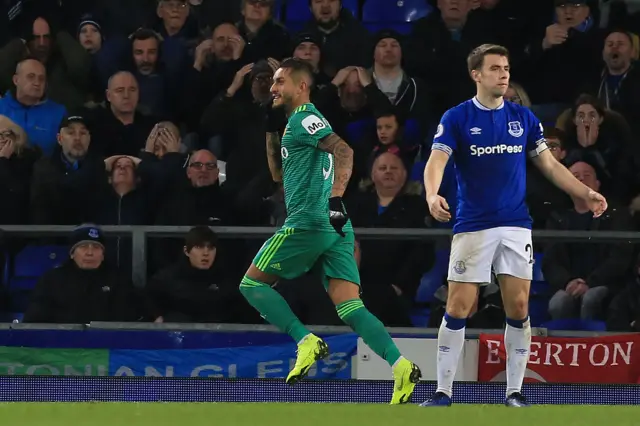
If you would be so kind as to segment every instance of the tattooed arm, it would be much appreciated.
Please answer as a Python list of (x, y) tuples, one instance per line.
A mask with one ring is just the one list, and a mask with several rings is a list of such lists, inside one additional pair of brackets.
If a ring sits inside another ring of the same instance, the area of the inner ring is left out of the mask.
[(322, 138), (318, 145), (318, 149), (334, 155), (334, 180), (331, 193), (331, 197), (341, 197), (343, 196), (352, 173), (353, 165), (353, 151), (344, 140), (334, 133)]
[(268, 132), (266, 135), (266, 148), (268, 160), (268, 165), (274, 182), (282, 182), (282, 170), (281, 143), (279, 134), (276, 132)]

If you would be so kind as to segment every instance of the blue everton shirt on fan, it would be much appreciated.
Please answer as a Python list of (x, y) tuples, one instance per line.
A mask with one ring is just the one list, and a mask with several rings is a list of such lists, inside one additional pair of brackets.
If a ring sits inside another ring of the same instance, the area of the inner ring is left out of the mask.
[(456, 222), (453, 229), (453, 233), (471, 232), (498, 227), (511, 226), (531, 229), (532, 222), (525, 202), (526, 188), (526, 165), (527, 155), (535, 157), (547, 148), (542, 125), (530, 110), (519, 105), (506, 101), (499, 107), (492, 110), (482, 105), (477, 99), (473, 98), (447, 111), (442, 118), (435, 136), (432, 150), (440, 150), (453, 156), (458, 184)]

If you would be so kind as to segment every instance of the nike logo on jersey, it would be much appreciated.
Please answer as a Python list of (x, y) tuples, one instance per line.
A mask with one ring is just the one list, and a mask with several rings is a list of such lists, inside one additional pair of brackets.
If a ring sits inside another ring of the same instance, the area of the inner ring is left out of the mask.
[(332, 175), (333, 163), (333, 156), (332, 154), (328, 154), (329, 162), (329, 166), (328, 170), (323, 168), (323, 175), (325, 180), (326, 180)]

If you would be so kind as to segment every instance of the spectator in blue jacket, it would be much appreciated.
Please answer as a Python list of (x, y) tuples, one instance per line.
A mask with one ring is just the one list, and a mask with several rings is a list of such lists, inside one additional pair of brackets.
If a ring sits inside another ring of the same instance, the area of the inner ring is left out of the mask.
[(60, 124), (66, 114), (66, 110), (64, 106), (49, 100), (45, 97), (46, 83), (46, 70), (42, 63), (34, 59), (27, 59), (18, 63), (13, 80), (15, 87), (7, 93), (0, 101), (0, 114), (8, 117), (25, 130), (29, 138), (30, 145), (39, 147), (45, 155), (50, 156), (57, 144), (57, 135)]

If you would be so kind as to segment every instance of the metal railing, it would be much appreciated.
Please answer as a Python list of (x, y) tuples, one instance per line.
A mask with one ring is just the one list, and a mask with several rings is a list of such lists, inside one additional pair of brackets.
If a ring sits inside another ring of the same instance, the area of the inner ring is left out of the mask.
[[(179, 238), (185, 235), (191, 227), (187, 226), (101, 226), (106, 236), (130, 237), (132, 241), (132, 274), (133, 282), (138, 286), (144, 285), (146, 281), (147, 263), (147, 250), (148, 238), (160, 238), (165, 237)], [(534, 241), (563, 241), (597, 243), (610, 242), (627, 243), (631, 244), (640, 243), (640, 232), (614, 231), (557, 231), (537, 230), (532, 232)], [(444, 229), (371, 228), (356, 228), (355, 232), (357, 239), (400, 239), (423, 240), (439, 240), (451, 238), (451, 231)], [(0, 232), (7, 236), (36, 237), (69, 236), (75, 227), (71, 226), (37, 225), (0, 225)], [(276, 228), (270, 227), (211, 227), (222, 238), (268, 238), (275, 232)]]
[[(98, 331), (103, 330), (123, 332), (179, 332), (184, 333), (193, 332), (216, 333), (243, 333), (247, 332), (260, 333), (282, 333), (275, 326), (264, 324), (257, 324), (253, 325), (243, 324), (184, 323), (152, 323), (94, 322), (88, 324), (47, 324), (25, 323), (0, 323), (0, 330), (12, 330), (16, 332), (27, 331)], [(549, 330), (545, 328), (532, 327), (532, 335), (542, 337), (587, 337), (628, 334), (637, 334), (624, 332)], [(386, 327), (393, 337), (420, 338), (437, 338), (438, 328), (400, 327)], [(345, 326), (308, 326), (310, 331), (319, 335), (328, 335), (353, 333), (352, 328)], [(466, 339), (478, 339), (481, 334), (503, 334), (505, 329), (467, 329), (465, 333)]]

